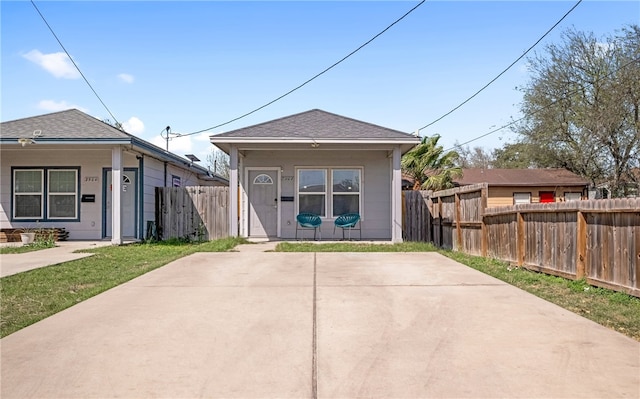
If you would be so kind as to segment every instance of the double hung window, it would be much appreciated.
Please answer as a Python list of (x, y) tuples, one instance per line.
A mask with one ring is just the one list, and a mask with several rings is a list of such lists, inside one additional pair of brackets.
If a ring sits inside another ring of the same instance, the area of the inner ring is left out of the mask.
[(332, 212), (334, 217), (347, 213), (360, 213), (360, 169), (334, 169), (332, 172), (332, 187), (333, 191), (332, 202)]
[(38, 168), (40, 169), (13, 169), (13, 219), (20, 220), (63, 220), (78, 219), (78, 189), (78, 168), (68, 169)]
[(326, 180), (327, 176), (326, 170), (322, 169), (302, 169), (298, 171), (298, 203), (299, 213), (312, 213), (326, 218), (326, 210), (327, 188)]
[(307, 212), (316, 214), (322, 217), (337, 217), (346, 213), (361, 213), (362, 192), (361, 181), (362, 170), (358, 168), (301, 169), (297, 170), (297, 189), (298, 209), (299, 213)]

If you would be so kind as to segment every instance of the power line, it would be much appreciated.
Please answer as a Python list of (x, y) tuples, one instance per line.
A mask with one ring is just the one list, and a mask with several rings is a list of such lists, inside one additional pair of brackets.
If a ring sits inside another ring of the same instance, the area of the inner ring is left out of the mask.
[[(523, 120), (547, 109), (555, 105), (560, 101), (581, 91), (582, 89), (578, 88), (566, 93), (560, 98), (553, 101), (547, 105), (543, 107), (522, 116), (522, 117), (502, 126), (465, 142), (456, 145), (444, 151), (446, 152), (458, 148), (485, 137), (504, 129), (517, 123)], [(630, 61), (614, 71), (595, 81), (594, 84), (606, 79), (607, 79), (616, 73), (636, 62), (640, 62), (640, 58), (638, 58)]]
[(90, 83), (73, 59), (54, 31), (36, 5), (33, 0), (31, 0), (31, 3), (46, 25), (49, 29), (52, 34), (59, 44), (82, 77), (97, 98), (113, 119), (117, 127), (121, 125)]
[(423, 130), (428, 127), (436, 123), (446, 117), (460, 108), (472, 99), (489, 86), (499, 78), (510, 69), (526, 55), (530, 51), (536, 46), (554, 29), (580, 4), (583, 0), (578, 0), (576, 4), (568, 11), (542, 36), (519, 57), (514, 61), (505, 69), (501, 72), (499, 74), (471, 96), (461, 103), (443, 115), (419, 129), (417, 130), (419, 131)]
[(221, 127), (246, 117), (274, 103), (291, 94), (309, 83), (335, 67), (369, 44), (388, 30), (406, 17), (424, 3), (427, 0), (423, 0), (407, 12), (384, 29), (369, 40), (357, 48), (341, 59), (303, 83), (265, 104), (242, 115), (220, 124), (204, 129), (190, 133), (185, 134), (181, 134), (181, 136), (188, 136), (201, 133)]

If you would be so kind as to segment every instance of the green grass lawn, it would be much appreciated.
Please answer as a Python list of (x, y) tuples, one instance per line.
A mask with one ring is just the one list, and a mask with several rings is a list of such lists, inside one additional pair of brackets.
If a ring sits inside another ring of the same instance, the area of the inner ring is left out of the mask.
[(230, 238), (196, 244), (175, 242), (163, 243), (147, 243), (102, 247), (84, 251), (94, 253), (93, 256), (52, 266), (37, 269), (5, 277), (0, 280), (0, 337), (3, 337), (89, 298), (184, 256), (197, 252), (220, 252), (229, 250), (246, 240)]
[[(33, 270), (0, 279), (0, 336), (3, 337), (89, 298), (184, 256), (197, 252), (218, 252), (227, 251), (247, 241), (241, 238), (230, 238), (197, 244), (174, 242), (147, 243), (102, 247), (85, 251), (95, 253), (93, 256), (53, 266)], [(640, 299), (621, 293), (591, 286), (582, 281), (573, 281), (513, 267), (505, 262), (462, 254), (457, 252), (437, 250), (434, 246), (424, 243), (378, 244), (352, 243), (284, 243), (277, 244), (276, 251), (285, 252), (427, 252), (436, 251), (461, 263), (513, 285), (635, 339), (640, 341)]]
[(30, 252), (50, 248), (54, 248), (55, 244), (53, 241), (49, 242), (36, 242), (26, 245), (20, 245), (0, 247), (0, 254), (18, 254)]

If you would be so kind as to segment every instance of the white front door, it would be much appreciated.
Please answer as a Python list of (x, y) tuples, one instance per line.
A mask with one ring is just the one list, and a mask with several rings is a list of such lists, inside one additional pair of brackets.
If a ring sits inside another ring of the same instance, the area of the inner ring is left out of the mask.
[[(137, 215), (136, 208), (137, 174), (135, 170), (124, 170), (122, 178), (122, 193), (121, 197), (122, 205), (122, 229), (123, 237), (136, 237)], [(105, 185), (104, 191), (105, 193), (105, 216), (104, 220), (105, 224), (105, 237), (112, 237), (112, 170), (106, 170)]]
[(267, 170), (263, 171), (255, 170), (251, 170), (248, 175), (249, 179), (249, 191), (248, 195), (249, 201), (249, 237), (277, 237), (278, 209), (278, 179), (278, 172), (274, 170)]

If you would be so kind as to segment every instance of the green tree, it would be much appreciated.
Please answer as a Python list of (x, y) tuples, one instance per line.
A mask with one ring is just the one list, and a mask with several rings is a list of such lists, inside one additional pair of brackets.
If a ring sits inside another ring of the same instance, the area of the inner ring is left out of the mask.
[(594, 35), (571, 30), (564, 32), (561, 45), (547, 45), (545, 54), (529, 59), (529, 67), (534, 77), (523, 90), (522, 112), (527, 117), (514, 129), (522, 137), (520, 150), (525, 148), (528, 161), (538, 167), (561, 167), (572, 171), (596, 184), (607, 183), (616, 197), (626, 195), (626, 183), (633, 179), (633, 169), (639, 167), (640, 151), (640, 27), (630, 26), (619, 31), (617, 35), (598, 39)]
[(459, 156), (456, 162), (457, 166), (464, 168), (478, 168), (485, 169), (492, 168), (495, 158), (495, 151), (491, 152), (483, 148), (478, 146), (471, 148), (468, 146), (462, 146), (456, 143), (455, 149)]
[(414, 179), (414, 190), (426, 189), (435, 190), (440, 190), (453, 187), (453, 179), (462, 176), (462, 169), (455, 165), (459, 155), (456, 151), (445, 152), (442, 146), (438, 145), (440, 135), (436, 135), (429, 137), (424, 137), (421, 142), (403, 156), (401, 163), (403, 172)]

